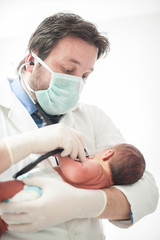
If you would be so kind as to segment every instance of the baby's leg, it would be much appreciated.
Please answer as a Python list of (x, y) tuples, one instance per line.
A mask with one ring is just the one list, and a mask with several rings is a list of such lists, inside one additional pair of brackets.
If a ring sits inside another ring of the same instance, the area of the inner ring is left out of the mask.
[[(13, 181), (1, 182), (0, 183), (0, 202), (5, 202), (6, 204), (9, 202), (13, 202), (26, 201), (33, 200), (39, 198), (42, 194), (42, 192), (40, 188), (33, 186), (26, 186), (22, 181), (16, 180), (11, 180)], [(4, 231), (7, 231), (7, 226), (8, 226), (0, 217), (0, 238)]]
[(17, 193), (23, 189), (24, 185), (22, 181), (16, 180), (10, 180), (12, 181), (0, 182), (0, 202), (2, 202), (12, 197)]
[[(22, 190), (24, 186), (23, 182), (18, 180), (13, 180), (15, 181), (0, 182), (0, 202), (4, 202), (5, 200), (9, 199), (15, 195), (17, 193)], [(0, 238), (2, 234), (5, 231), (7, 231), (7, 226), (8, 226), (0, 217)]]

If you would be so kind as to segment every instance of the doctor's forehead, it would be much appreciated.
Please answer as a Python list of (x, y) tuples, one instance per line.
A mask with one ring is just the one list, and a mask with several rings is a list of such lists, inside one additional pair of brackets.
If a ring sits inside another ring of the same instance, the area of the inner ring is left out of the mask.
[(47, 58), (49, 57), (49, 56), (53, 58), (55, 57), (60, 60), (67, 61), (71, 61), (76, 64), (84, 64), (89, 67), (87, 68), (93, 69), (93, 67), (97, 58), (98, 51), (95, 45), (91, 45), (91, 44), (87, 42), (82, 39), (75, 37), (68, 36), (60, 40), (56, 46), (54, 47), (50, 53)]

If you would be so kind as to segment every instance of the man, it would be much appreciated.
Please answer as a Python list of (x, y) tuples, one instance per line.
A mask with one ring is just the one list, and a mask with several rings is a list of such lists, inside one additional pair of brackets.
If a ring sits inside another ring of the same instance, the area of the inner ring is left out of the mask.
[[(13, 135), (17, 133), (30, 131), (36, 128), (36, 123), (40, 128), (46, 121), (48, 125), (59, 121), (79, 131), (82, 135), (87, 150), (90, 155), (99, 151), (109, 146), (120, 143), (124, 141), (119, 131), (105, 114), (95, 106), (83, 105), (77, 105), (79, 97), (83, 84), (94, 68), (94, 64), (99, 57), (107, 53), (109, 46), (108, 40), (98, 32), (94, 25), (85, 21), (75, 14), (60, 13), (45, 19), (31, 36), (28, 47), (29, 52), (24, 62), (20, 63), (20, 78), (10, 83), (12, 91), (7, 86), (0, 95), (1, 110), (0, 114), (1, 118), (1, 137), (8, 135)], [(61, 181), (49, 177), (43, 178), (25, 179), (25, 184), (35, 185), (41, 187), (43, 191), (42, 197), (37, 200), (29, 202), (2, 204), (1, 207), (4, 213), (2, 217), (9, 225), (10, 232), (4, 234), (3, 239), (16, 239), (20, 236), (21, 239), (27, 239), (28, 235), (17, 233), (16, 232), (25, 232), (29, 233), (29, 239), (34, 239), (35, 236), (39, 239), (68, 239), (72, 238), (79, 239), (91, 239), (95, 240), (104, 238), (99, 218), (105, 218), (111, 220), (117, 225), (124, 227), (131, 225), (146, 215), (154, 211), (157, 205), (158, 197), (158, 192), (153, 178), (150, 174), (146, 172), (141, 180), (131, 186), (122, 186), (104, 189), (104, 191), (96, 190), (77, 189)], [(32, 155), (15, 165), (1, 175), (1, 180), (6, 180), (27, 163), (33, 160), (34, 156)], [(44, 229), (35, 235), (31, 233)], [(40, 117), (37, 117), (37, 109), (38, 108)], [(75, 154), (72, 158), (76, 158)]]

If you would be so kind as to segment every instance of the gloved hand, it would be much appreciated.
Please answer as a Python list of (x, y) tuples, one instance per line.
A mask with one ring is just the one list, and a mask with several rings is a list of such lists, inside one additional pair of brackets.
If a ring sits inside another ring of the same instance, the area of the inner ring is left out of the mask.
[(65, 150), (61, 152), (61, 156), (66, 156), (70, 155), (71, 159), (76, 159), (77, 156), (81, 162), (86, 160), (84, 149), (84, 144), (81, 136), (79, 132), (61, 123), (60, 123), (52, 125), (48, 126), (29, 132), (10, 137), (4, 138), (4, 140), (7, 146), (11, 161), (13, 163), (17, 162), (27, 156), (31, 153), (36, 153), (43, 154), (52, 150), (54, 150), (58, 148), (62, 148)]
[(92, 190), (82, 189), (76, 188), (62, 181), (53, 178), (47, 177), (35, 177), (33, 178), (25, 179), (23, 183), (37, 186), (41, 188), (43, 192), (43, 196), (36, 200), (27, 202), (9, 203), (8, 204), (2, 203), (0, 204), (0, 208), (2, 212), (2, 219), (9, 225), (8, 230), (12, 231), (21, 232), (34, 232), (50, 227), (54, 226), (73, 219), (80, 218), (93, 218), (99, 216), (103, 211), (105, 207), (107, 202), (107, 198), (105, 193), (101, 190)]

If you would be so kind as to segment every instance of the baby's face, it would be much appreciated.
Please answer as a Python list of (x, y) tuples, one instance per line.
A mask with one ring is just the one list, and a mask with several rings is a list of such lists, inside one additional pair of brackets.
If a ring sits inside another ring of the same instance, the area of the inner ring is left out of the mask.
[[(83, 162), (83, 167), (86, 163), (86, 165), (93, 160), (94, 161), (98, 162), (103, 170), (105, 170), (101, 172), (105, 175), (106, 180), (106, 184), (107, 182), (108, 186), (110, 186), (114, 185), (112, 179), (111, 171), (110, 170), (109, 161), (105, 159), (104, 158), (104, 151), (100, 152), (93, 157), (89, 156), (85, 159), (87, 160)], [(64, 160), (65, 158), (69, 159), (73, 161), (76, 161), (74, 160), (69, 157), (62, 157), (59, 155), (57, 155), (57, 156), (59, 160), (59, 162)]]
[(91, 159), (93, 159), (99, 162), (99, 163), (106, 172), (109, 179), (108, 179), (113, 186), (113, 183), (112, 178), (109, 162), (109, 157), (108, 159), (104, 159), (105, 150), (103, 151), (102, 151), (94, 155), (96, 156), (92, 157), (90, 156), (86, 158)]

